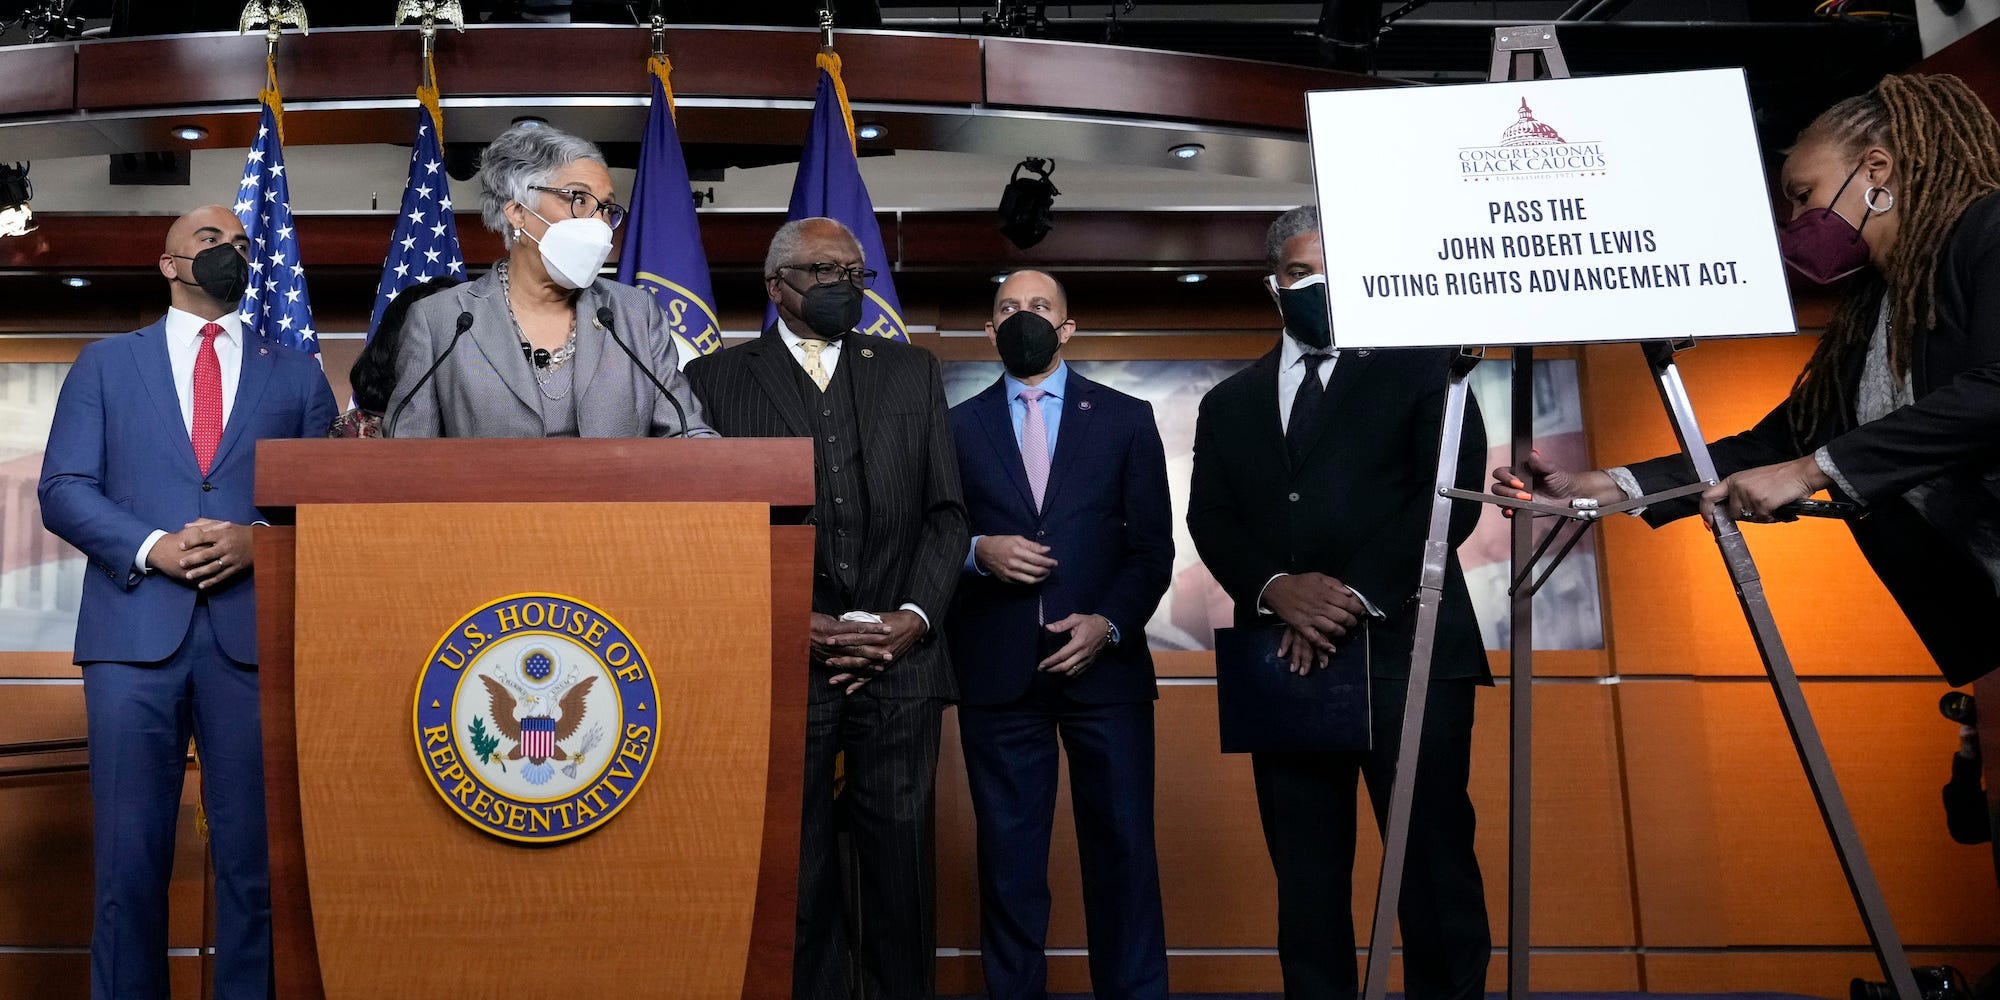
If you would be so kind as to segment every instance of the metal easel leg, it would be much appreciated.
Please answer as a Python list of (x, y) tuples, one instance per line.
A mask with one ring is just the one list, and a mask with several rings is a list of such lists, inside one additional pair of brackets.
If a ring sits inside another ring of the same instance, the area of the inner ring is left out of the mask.
[(1383, 841), (1384, 850), (1362, 994), (1365, 1000), (1382, 1000), (1386, 995), (1407, 847), (1417, 765), (1440, 608), (1451, 545), (1448, 532), (1453, 500), (1443, 493), (1456, 484), (1458, 458), (1469, 389), (1469, 375), (1478, 358), (1462, 355), (1453, 363), (1444, 406), (1428, 537), (1424, 550), (1407, 695)]
[[(1509, 677), (1510, 715), (1510, 822), (1508, 968), (1508, 1000), (1525, 1000), (1529, 997), (1531, 881), (1533, 682), (1533, 598), (1540, 582), (1515, 588), (1511, 597)], [(1533, 348), (1515, 347), (1512, 356), (1512, 461), (1517, 469), (1523, 466), (1534, 444)], [(1511, 520), (1511, 566), (1525, 574), (1534, 568), (1534, 519), (1522, 512)], [(1589, 530), (1588, 524), (1579, 524), (1570, 544)], [(1567, 526), (1560, 522), (1552, 527), (1551, 540)]]
[[(1863, 923), (1886, 978), (1901, 1000), (1919, 1000), (1919, 993), (1906, 954), (1869, 863), (1775, 622), (1754, 560), (1736, 523), (1719, 512), (1711, 522), (1717, 544), (1731, 577), (1792, 740)], [(1677, 436), (1699, 479), (1712, 482), (1719, 478), (1673, 358), (1672, 345), (1647, 344), (1647, 358)]]

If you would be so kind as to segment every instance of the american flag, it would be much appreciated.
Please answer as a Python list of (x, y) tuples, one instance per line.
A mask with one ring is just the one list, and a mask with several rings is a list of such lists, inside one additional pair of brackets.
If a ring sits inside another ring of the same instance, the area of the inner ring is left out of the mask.
[(319, 352), (290, 204), (279, 125), (280, 106), (275, 92), (265, 91), (257, 140), (249, 151), (234, 212), (243, 223), (251, 243), (249, 266), (251, 272), (241, 311), (246, 337), (263, 336), (317, 356)]
[(434, 96), (420, 93), (417, 135), (398, 222), (387, 253), (368, 330), (371, 338), (385, 308), (403, 289), (438, 276), (464, 278), (464, 268), (441, 147), (441, 115)]
[(523, 755), (533, 760), (544, 760), (554, 756), (556, 719), (545, 716), (531, 716), (521, 719), (522, 733), (520, 749)]

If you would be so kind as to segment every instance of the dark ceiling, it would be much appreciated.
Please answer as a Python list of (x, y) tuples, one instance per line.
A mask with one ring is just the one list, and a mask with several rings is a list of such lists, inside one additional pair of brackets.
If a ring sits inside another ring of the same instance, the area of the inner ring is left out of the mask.
[[(1337, 65), (1419, 83), (1483, 79), (1493, 28), (1524, 23), (1556, 22), (1570, 69), (1578, 75), (1742, 66), (1748, 74), (1766, 149), (1781, 149), (1812, 115), (1839, 98), (1864, 90), (1885, 73), (1907, 68), (1920, 57), (1913, 6), (1938, 0), (1847, 1), (1789, 0), (1439, 0), (1428, 2), (1227, 3), (1150, 0), (1113, 4), (995, 2), (943, 4), (914, 0), (826, 0), (843, 26), (981, 34), (1012, 33), (1045, 38), (1118, 44), (1309, 65)], [(116, 35), (235, 29), (244, 0), (10, 0), (0, 3), (0, 22), (33, 8), (58, 9)], [(597, 0), (465, 0), (468, 20), (543, 19), (632, 24), (651, 10), (652, 3)], [(670, 23), (814, 24), (822, 0), (663, 0), (660, 9)], [(305, 0), (313, 26), (382, 25), (392, 21), (395, 0)], [(27, 40), (20, 26), (0, 34), (0, 44)]]

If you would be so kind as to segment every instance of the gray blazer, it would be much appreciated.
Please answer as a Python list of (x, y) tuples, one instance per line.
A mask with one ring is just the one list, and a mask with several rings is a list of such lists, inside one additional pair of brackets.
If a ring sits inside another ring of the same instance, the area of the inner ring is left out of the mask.
[[(385, 424), (386, 436), (408, 438), (492, 438), (544, 436), (539, 394), (497, 275), (493, 273), (435, 295), (416, 305), (408, 315), (397, 360), (397, 381), (387, 413), (410, 401), (393, 425)], [(681, 429), (678, 414), (598, 322), (598, 310), (608, 305), (620, 336), (676, 397), (686, 415), (688, 437), (715, 437), (676, 362), (676, 348), (653, 296), (645, 290), (599, 279), (579, 292), (577, 344), (573, 360), (579, 437), (668, 437)], [(417, 391), (417, 382), (451, 343), (461, 315), (469, 312), (473, 322), (435, 374)]]

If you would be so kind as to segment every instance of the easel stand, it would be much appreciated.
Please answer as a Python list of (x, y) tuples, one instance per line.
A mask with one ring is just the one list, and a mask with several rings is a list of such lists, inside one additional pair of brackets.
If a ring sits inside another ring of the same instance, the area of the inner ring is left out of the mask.
[[(1408, 692), (1391, 797), (1363, 994), (1365, 1000), (1385, 998), (1408, 840), (1414, 784), (1450, 544), (1447, 532), (1453, 501), (1490, 503), (1517, 511), (1512, 523), (1510, 827), (1508, 995), (1513, 1000), (1529, 997), (1531, 879), (1532, 597), (1562, 560), (1602, 517), (1702, 491), (1719, 479), (1674, 361), (1675, 352), (1693, 344), (1645, 344), (1646, 357), (1683, 452), (1696, 470), (1697, 484), (1612, 505), (1520, 500), (1456, 489), (1457, 460), (1471, 372), (1481, 355), (1463, 352), (1449, 375), (1428, 540), (1424, 553)], [(1816, 802), (1882, 970), (1900, 1000), (1920, 1000), (1914, 978), (1775, 623), (1755, 563), (1736, 524), (1719, 508), (1710, 523)], [(1489, 80), (1500, 82), (1569, 76), (1552, 24), (1496, 29)], [(1516, 468), (1525, 465), (1533, 440), (1533, 348), (1512, 348), (1512, 456)], [(1544, 516), (1566, 518), (1538, 547), (1533, 544), (1533, 519)]]

